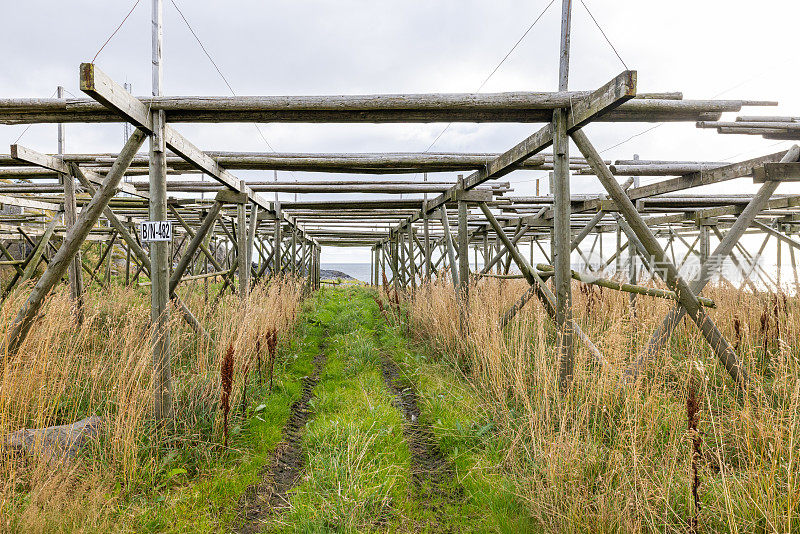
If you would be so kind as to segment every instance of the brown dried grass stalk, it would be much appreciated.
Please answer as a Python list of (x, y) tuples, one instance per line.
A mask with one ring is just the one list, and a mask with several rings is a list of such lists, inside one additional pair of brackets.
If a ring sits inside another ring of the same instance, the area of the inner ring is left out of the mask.
[[(800, 494), (800, 476), (796, 476), (800, 451), (800, 298), (789, 295), (780, 318), (780, 342), (775, 344), (768, 375), (762, 371), (758, 357), (764, 337), (748, 335), (759, 330), (765, 296), (723, 287), (707, 287), (703, 294), (715, 300), (718, 307), (708, 312), (727, 338), (738, 342), (738, 353), (752, 379), (753, 392), (770, 391), (770, 397), (757, 393), (737, 403), (734, 385), (690, 320), (680, 324), (663, 353), (647, 363), (636, 387), (620, 388), (623, 371), (675, 303), (671, 301), (640, 296), (636, 327), (631, 329), (628, 294), (605, 290), (602, 299), (573, 287), (574, 318), (611, 364), (601, 371), (590, 371), (584, 346), (577, 344), (574, 384), (566, 396), (558, 392), (554, 328), (544, 309), (534, 298), (502, 333), (497, 320), (527, 288), (525, 282), (484, 279), (470, 288), (467, 337), (460, 331), (458, 306), (452, 285), (439, 281), (417, 291), (409, 303), (414, 336), (432, 348), (436, 358), (462, 373), (478, 394), (509, 446), (502, 468), (514, 482), (514, 492), (526, 501), (528, 512), (542, 531), (686, 532), (689, 513), (686, 488), (692, 487), (690, 458), (685, 454), (686, 401), (681, 389), (694, 364), (698, 384), (703, 383), (704, 451), (695, 464), (703, 476), (703, 530), (752, 530), (755, 520), (775, 531), (787, 531), (799, 521), (795, 502), (785, 496)], [(775, 321), (774, 303), (769, 303), (768, 321)]]
[[(49, 524), (73, 524), (99, 531), (113, 530), (112, 514), (118, 497), (108, 498), (117, 482), (131, 491), (149, 486), (159, 468), (158, 452), (150, 442), (152, 419), (152, 360), (149, 330), (149, 296), (146, 291), (112, 285), (109, 289), (88, 291), (85, 295), (85, 320), (79, 327), (71, 321), (69, 295), (62, 287), (52, 296), (16, 356), (3, 361), (0, 382), (0, 436), (21, 428), (37, 428), (68, 423), (96, 414), (105, 420), (99, 445), (88, 449), (80, 469), (55, 476), (45, 463), (22, 463), (0, 455), (0, 530), (6, 529), (6, 521), (14, 521), (18, 531), (39, 531)], [(222, 387), (220, 376), (224, 351), (203, 344), (174, 308), (170, 315), (175, 407), (175, 427), (171, 438), (183, 446), (212, 448), (217, 440), (200, 429), (221, 427), (223, 414), (218, 410)], [(229, 403), (235, 406), (243, 390), (244, 368), (253, 361), (257, 333), (272, 327), (289, 335), (298, 317), (302, 285), (298, 280), (287, 278), (254, 288), (245, 307), (235, 295), (227, 295), (203, 321), (219, 348), (233, 346), (236, 355)], [(27, 296), (29, 288), (13, 293), (0, 307), (0, 335), (6, 336), (8, 327)], [(206, 312), (201, 283), (189, 283), (179, 289), (182, 299), (199, 318)], [(22, 506), (21, 495), (29, 497)], [(74, 495), (69, 500), (58, 495)]]

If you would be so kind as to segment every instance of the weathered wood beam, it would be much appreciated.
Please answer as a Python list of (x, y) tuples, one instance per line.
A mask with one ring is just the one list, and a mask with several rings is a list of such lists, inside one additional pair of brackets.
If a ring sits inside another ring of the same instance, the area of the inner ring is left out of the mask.
[[(409, 94), (227, 97), (221, 96), (141, 97), (141, 101), (152, 110), (163, 110), (169, 122), (326, 122), (337, 123), (360, 122), (547, 122), (553, 109), (565, 107), (590, 95), (591, 91), (553, 92), (426, 94)], [(739, 111), (742, 106), (777, 105), (773, 102), (738, 100), (683, 100), (671, 98), (643, 98), (637, 98), (604, 117), (604, 121), (644, 122), (718, 120), (723, 112)], [(15, 124), (54, 122), (118, 122), (119, 118), (93, 101), (84, 99), (2, 99), (0, 103), (0, 123)]]
[(674, 290), (680, 303), (698, 327), (709, 345), (739, 387), (745, 389), (748, 380), (746, 371), (740, 362), (733, 349), (708, 315), (706, 314), (688, 283), (680, 275), (677, 269), (667, 258), (657, 239), (644, 221), (631, 200), (614, 177), (582, 130), (577, 130), (571, 134), (575, 143), (594, 170), (602, 184), (619, 207), (621, 213), (659, 268), (657, 272), (662, 276), (669, 287)]
[(146, 138), (145, 132), (137, 128), (126, 143), (117, 161), (112, 167), (101, 186), (88, 205), (83, 208), (74, 227), (66, 233), (63, 243), (34, 287), (26, 302), (13, 321), (6, 342), (7, 354), (14, 354), (26, 337), (47, 296), (53, 288), (63, 277), (73, 257), (98, 219), (111, 198), (114, 194), (127, 166)]
[[(556, 307), (555, 296), (535, 270), (532, 269), (525, 258), (511, 242), (507, 235), (503, 231), (498, 222), (485, 203), (480, 203), (480, 207), (490, 224), (501, 238), (504, 245), (531, 287), (529, 291), (538, 297), (551, 319), (555, 320)], [(574, 321), (572, 320), (572, 330), (586, 346), (592, 359), (596, 363), (601, 364), (605, 361), (598, 349)], [(505, 314), (501, 320), (501, 326), (507, 325), (519, 309), (524, 306), (524, 302), (520, 301), (520, 305), (513, 308), (514, 312)]]

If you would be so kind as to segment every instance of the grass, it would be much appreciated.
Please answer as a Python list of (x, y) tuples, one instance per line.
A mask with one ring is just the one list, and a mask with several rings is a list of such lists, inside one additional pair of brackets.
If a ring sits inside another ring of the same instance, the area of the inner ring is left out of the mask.
[[(392, 312), (385, 296), (380, 311), (373, 291), (364, 287), (325, 288), (300, 304), (298, 286), (289, 280), (256, 290), (246, 306), (227, 296), (215, 311), (205, 310), (200, 292), (188, 286), (182, 297), (209, 327), (218, 345), (208, 349), (174, 316), (172, 320), (177, 415), (172, 433), (159, 437), (151, 422), (146, 292), (115, 287), (88, 293), (85, 325), (78, 328), (63, 319), (70, 314), (64, 294), (55, 295), (17, 358), (6, 362), (0, 390), (0, 431), (68, 422), (97, 412), (108, 421), (103, 438), (76, 463), (55, 469), (43, 462), (0, 459), (0, 531), (175, 532), (231, 531), (239, 524), (238, 504), (247, 487), (258, 482), (277, 445), (291, 405), (300, 396), (301, 378), (312, 373), (312, 359), (322, 351), (326, 358), (311, 403), (313, 412), (303, 431), (305, 466), (301, 479), (288, 495), (290, 506), (275, 511), (264, 525), (265, 532), (688, 532), (694, 511), (691, 481), (693, 434), (687, 430), (686, 393), (694, 380), (699, 396), (699, 530), (709, 532), (788, 532), (800, 530), (800, 484), (797, 463), (800, 428), (800, 300), (709, 288), (705, 294), (719, 305), (710, 313), (728, 339), (734, 341), (760, 395), (740, 396), (691, 323), (682, 323), (661, 356), (646, 365), (637, 384), (622, 388), (621, 372), (635, 356), (672, 303), (640, 296), (636, 321), (631, 318), (626, 295), (575, 290), (575, 317), (612, 365), (601, 371), (589, 371), (584, 349), (578, 346), (574, 384), (565, 395), (557, 390), (554, 328), (538, 303), (528, 304), (505, 332), (498, 331), (497, 318), (523, 291), (523, 284), (486, 280), (471, 288), (467, 335), (461, 334), (457, 303), (450, 285), (425, 286), (401, 302), (402, 319)], [(415, 455), (403, 430), (408, 425), (385, 381), (381, 365), (387, 357), (397, 363), (403, 385), (414, 390), (421, 415), (452, 474), (441, 493), (416, 485), (411, 475)], [(236, 350), (229, 445), (223, 448), (219, 411), (219, 362), (228, 343)], [(273, 326), (281, 333), (274, 392), (257, 381), (254, 341)], [(23, 298), (16, 293), (0, 310), (5, 325)]]
[[(657, 360), (648, 362), (637, 385), (621, 387), (622, 372), (643, 346), (672, 303), (640, 296), (636, 320), (631, 318), (625, 293), (574, 290), (575, 318), (612, 364), (602, 372), (589, 371), (583, 346), (577, 349), (576, 377), (566, 396), (558, 392), (555, 335), (550, 320), (538, 303), (529, 304), (506, 332), (499, 332), (496, 319), (525, 288), (522, 284), (486, 280), (470, 290), (469, 336), (459, 332), (458, 306), (451, 286), (437, 285), (420, 290), (407, 305), (418, 342), (433, 345), (435, 360), (461, 373), (492, 414), (498, 436), (510, 444), (503, 464), (537, 529), (544, 531), (639, 532), (686, 532), (693, 512), (690, 477), (692, 451), (686, 418), (686, 393), (693, 376), (700, 382), (701, 404), (699, 427), (703, 437), (699, 467), (701, 483), (699, 524), (702, 531), (749, 532), (790, 532), (799, 529), (800, 484), (796, 475), (800, 416), (799, 301), (796, 296), (781, 301), (775, 313), (772, 298), (718, 287), (705, 291), (719, 306), (710, 313), (728, 339), (739, 339), (739, 353), (752, 379), (752, 392), (769, 392), (742, 398), (693, 325), (684, 321)], [(764, 313), (774, 328), (762, 328)], [(780, 323), (780, 336), (776, 336), (775, 319)]]
[[(314, 323), (324, 325), (328, 335), (321, 344), (327, 358), (312, 404), (315, 413), (304, 434), (307, 463), (302, 481), (290, 494), (290, 507), (274, 515), (264, 528), (269, 532), (448, 532), (469, 531), (492, 532), (524, 532), (524, 511), (510, 492), (511, 486), (486, 472), (499, 460), (503, 443), (493, 443), (488, 429), (476, 428), (464, 417), (479, 408), (466, 387), (454, 394), (445, 383), (452, 375), (439, 365), (419, 366), (407, 347), (405, 338), (396, 326), (387, 324), (379, 313), (370, 291), (362, 288), (324, 289), (315, 298)], [(451, 482), (465, 489), (463, 496), (456, 501), (420, 495), (412, 488), (410, 451), (403, 435), (404, 416), (395, 406), (381, 372), (382, 357), (390, 357), (405, 363), (403, 368), (419, 370), (406, 375), (410, 385), (419, 379), (425, 384), (419, 391), (430, 420), (448, 457), (455, 461), (458, 476)]]
[[(213, 470), (263, 440), (243, 443), (246, 419), (239, 409), (245, 383), (256, 389), (254, 374), (243, 372), (254, 367), (254, 339), (268, 328), (277, 328), (283, 338), (279, 394), (260, 410), (273, 419), (286, 409), (284, 400), (298, 387), (290, 382), (304, 369), (292, 367), (297, 356), (286, 353), (300, 302), (300, 284), (288, 279), (255, 289), (244, 307), (236, 296), (226, 296), (214, 310), (204, 305), (202, 295), (188, 285), (180, 295), (208, 327), (217, 344), (212, 347), (199, 340), (174, 311), (171, 318), (173, 370), (173, 392), (177, 408), (171, 431), (159, 435), (151, 420), (152, 402), (149, 338), (149, 300), (145, 291), (116, 286), (87, 292), (84, 323), (78, 327), (70, 319), (69, 300), (63, 289), (54, 294), (16, 357), (5, 359), (0, 388), (0, 432), (69, 423), (93, 414), (103, 417), (102, 437), (76, 461), (54, 471), (49, 463), (7, 456), (0, 457), (0, 529), (23, 531), (99, 531), (160, 528), (159, 511), (186, 482), (212, 477)], [(222, 348), (233, 344), (236, 353), (235, 376), (231, 405), (235, 407), (234, 438), (228, 450), (222, 447), (219, 411), (219, 366)], [(26, 295), (24, 291), (15, 294), (0, 307), (0, 324), (7, 326)], [(270, 423), (258, 431), (268, 436), (275, 424)]]

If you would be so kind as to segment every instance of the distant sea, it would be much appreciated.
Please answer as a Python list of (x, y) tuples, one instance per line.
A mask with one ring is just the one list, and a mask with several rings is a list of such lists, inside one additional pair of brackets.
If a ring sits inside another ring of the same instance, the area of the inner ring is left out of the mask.
[(345, 273), (361, 281), (368, 283), (370, 282), (370, 271), (371, 267), (369, 263), (322, 263), (320, 268), (324, 269), (337, 270)]

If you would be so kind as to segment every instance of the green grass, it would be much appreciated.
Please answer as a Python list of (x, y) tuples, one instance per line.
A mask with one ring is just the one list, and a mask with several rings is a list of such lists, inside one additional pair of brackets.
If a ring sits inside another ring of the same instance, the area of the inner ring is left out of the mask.
[(250, 402), (242, 419), (232, 423), (229, 447), (223, 450), (221, 445), (213, 449), (214, 458), (192, 459), (193, 447), (174, 448), (161, 459), (161, 468), (150, 492), (135, 496), (125, 513), (130, 519), (134, 530), (146, 532), (182, 532), (229, 531), (237, 522), (237, 502), (248, 486), (258, 481), (260, 468), (269, 460), (272, 451), (281, 438), (281, 431), (288, 418), (291, 404), (300, 397), (301, 378), (311, 373), (313, 359), (324, 336), (323, 328), (317, 325), (313, 313), (313, 306), (309, 306), (298, 329), (296, 338), (282, 350), (277, 359), (273, 392), (269, 393), (268, 386), (249, 391)]
[[(485, 416), (476, 397), (449, 371), (409, 349), (405, 336), (382, 318), (369, 290), (361, 288), (324, 290), (318, 317), (326, 321), (331, 337), (326, 348), (328, 360), (316, 392), (315, 414), (306, 431), (305, 440), (309, 462), (304, 480), (292, 493), (291, 508), (276, 517), (265, 531), (292, 532), (525, 532), (529, 530), (524, 511), (510, 491), (510, 483), (497, 473), (506, 444), (493, 441), (492, 424)], [(453, 485), (463, 487), (463, 497), (455, 500), (436, 499), (417, 496), (411, 487), (410, 452), (402, 434), (403, 416), (393, 404), (379, 369), (383, 354), (402, 364), (410, 384), (417, 384), (423, 416), (432, 426), (443, 452), (454, 463), (456, 475)]]
[[(233, 425), (229, 449), (211, 448), (214, 458), (192, 459), (192, 447), (177, 447), (163, 456), (151, 490), (129, 498), (121, 519), (125, 529), (146, 532), (184, 532), (231, 531), (237, 524), (237, 503), (247, 487), (258, 481), (260, 469), (270, 458), (289, 414), (289, 406), (300, 396), (300, 379), (312, 372), (312, 359), (322, 349), (327, 356), (311, 404), (313, 412), (304, 432), (303, 445), (307, 463), (300, 484), (289, 493), (291, 506), (278, 510), (265, 525), (264, 532), (526, 532), (532, 529), (500, 466), (508, 445), (494, 433), (494, 423), (472, 390), (448, 368), (430, 361), (424, 353), (412, 348), (404, 334), (380, 315), (370, 290), (358, 287), (340, 287), (322, 290), (307, 302), (294, 340), (282, 352), (274, 392), (254, 390), (244, 417)], [(411, 454), (403, 435), (404, 418), (385, 385), (380, 364), (385, 355), (397, 361), (409, 385), (417, 388), (423, 419), (431, 425), (443, 453), (455, 468), (454, 486), (463, 491), (458, 499), (438, 499), (416, 494), (411, 481)]]

